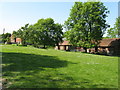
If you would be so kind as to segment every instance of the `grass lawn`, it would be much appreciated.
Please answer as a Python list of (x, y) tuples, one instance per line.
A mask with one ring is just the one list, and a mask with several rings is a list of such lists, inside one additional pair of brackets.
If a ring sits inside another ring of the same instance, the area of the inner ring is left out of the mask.
[(118, 57), (106, 56), (99, 55), (87, 54), (79, 52), (70, 52), (60, 51), (52, 49), (39, 49), (32, 47), (26, 47), (18, 46), (6, 45), (4, 46), (0, 46), (1, 47), (2, 47), (2, 60), (3, 78), (7, 79), (7, 82), (6, 87), (9, 88), (117, 88), (118, 86)]

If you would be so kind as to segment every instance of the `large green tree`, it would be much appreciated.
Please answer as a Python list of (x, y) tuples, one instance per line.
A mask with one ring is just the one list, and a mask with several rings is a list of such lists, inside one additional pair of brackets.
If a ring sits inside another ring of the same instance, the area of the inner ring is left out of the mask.
[(120, 39), (120, 15), (117, 19), (116, 17), (116, 21), (113, 28), (110, 28), (107, 32), (107, 37), (112, 38), (118, 38), (119, 37)]
[(94, 47), (98, 45), (100, 40), (101, 40), (104, 33), (107, 27), (108, 27), (110, 26), (106, 24), (106, 22), (105, 18), (107, 17), (107, 13), (109, 13), (109, 12), (105, 6), (104, 6), (102, 2), (84, 2), (86, 3), (79, 2), (75, 2), (74, 5), (71, 10), (70, 15), (66, 22), (65, 21), (65, 25), (66, 31), (64, 36), (65, 36), (67, 40), (69, 40), (71, 44), (78, 46), (80, 46), (84, 47), (84, 48), (87, 53), (87, 48), (89, 48)]
[(46, 45), (49, 46), (58, 45), (58, 43), (62, 41), (62, 36), (63, 34), (62, 29), (62, 25), (58, 24), (59, 23), (55, 24), (53, 19), (52, 18), (48, 18), (46, 19), (39, 19), (38, 22), (33, 25), (32, 24), (29, 28), (29, 34), (30, 32), (29, 37), (30, 35), (29, 40), (29, 41), (36, 46), (41, 45), (45, 46), (44, 47), (44, 49)]
[(32, 44), (36, 47), (39, 47), (39, 45), (43, 45), (45, 49), (45, 46), (51, 46), (58, 45), (60, 41), (61, 43), (62, 41), (62, 36), (63, 34), (62, 29), (63, 29), (61, 24), (55, 23), (54, 24), (54, 20), (52, 18), (48, 18), (46, 19), (40, 19), (33, 25), (26, 24), (25, 26), (20, 28), (19, 30), (15, 31), (13, 31), (13, 34), (16, 39), (18, 37), (22, 39), (22, 45), (26, 45), (28, 43)]

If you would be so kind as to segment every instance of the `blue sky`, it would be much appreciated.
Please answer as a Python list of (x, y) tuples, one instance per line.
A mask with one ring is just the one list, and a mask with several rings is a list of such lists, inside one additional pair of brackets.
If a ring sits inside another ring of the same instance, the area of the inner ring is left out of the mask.
[[(44, 18), (48, 18), (50, 17), (54, 19), (55, 23), (58, 23), (63, 24), (65, 20), (69, 17), (70, 10), (71, 8), (74, 4), (74, 2), (1, 2), (0, 5), (0, 34), (4, 31), (2, 31), (4, 27), (5, 29), (5, 31), (10, 33), (14, 30), (18, 30), (21, 26), (23, 26), (28, 23), (31, 24), (37, 23), (38, 19)], [(104, 5), (110, 10), (110, 14), (109, 14), (107, 19), (107, 23), (111, 25), (111, 27), (113, 27), (113, 23), (114, 25), (116, 19), (118, 16), (118, 2), (104, 2)]]

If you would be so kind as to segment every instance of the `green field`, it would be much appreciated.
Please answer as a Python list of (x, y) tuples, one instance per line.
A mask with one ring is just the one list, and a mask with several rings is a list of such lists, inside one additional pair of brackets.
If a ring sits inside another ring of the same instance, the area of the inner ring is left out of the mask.
[(27, 47), (17, 46), (7, 45), (5, 46), (0, 46), (1, 47), (2, 47), (2, 59), (3, 79), (7, 79), (7, 83), (4, 85), (8, 88), (117, 88), (118, 86), (118, 57), (108, 56), (97, 55), (89, 54), (78, 52), (70, 52), (60, 51), (52, 49), (40, 49), (32, 47)]

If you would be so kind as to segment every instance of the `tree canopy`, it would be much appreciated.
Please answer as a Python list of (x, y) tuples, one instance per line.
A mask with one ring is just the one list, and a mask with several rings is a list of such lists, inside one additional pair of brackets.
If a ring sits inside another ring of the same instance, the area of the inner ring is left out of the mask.
[(10, 33), (6, 33), (1, 35), (2, 39), (2, 42), (5, 43), (5, 42), (10, 43), (10, 39), (11, 35)]
[(52, 18), (48, 18), (46, 19), (42, 19), (38, 20), (38, 22), (34, 24), (34, 28), (38, 31), (39, 34), (37, 34), (36, 33), (37, 37), (39, 37), (39, 42), (43, 45), (53, 45), (57, 44), (62, 41), (62, 34), (63, 34), (62, 30), (62, 26), (61, 25), (57, 23), (58, 24), (55, 24), (53, 19)]
[(120, 37), (120, 15), (117, 19), (116, 17), (116, 21), (113, 28), (110, 28), (107, 32), (107, 37), (112, 38), (116, 38)]
[(22, 45), (26, 45), (27, 44), (28, 34), (28, 30), (29, 24), (27, 24), (23, 27), (22, 27), (18, 30), (17, 31), (13, 31), (14, 38), (18, 38), (18, 37), (22, 39)]
[(66, 31), (64, 36), (65, 36), (67, 40), (69, 40), (71, 44), (78, 46), (81, 46), (85, 48), (89, 48), (92, 47), (97, 46), (98, 43), (99, 45), (99, 41), (103, 38), (102, 37), (105, 32), (105, 30), (110, 26), (106, 24), (106, 22), (105, 18), (107, 17), (107, 13), (109, 13), (109, 12), (105, 6), (104, 6), (102, 2), (84, 2), (86, 3), (80, 2), (75, 2), (74, 5), (71, 10), (70, 15), (65, 23), (65, 25)]
[(48, 18), (46, 19), (39, 19), (36, 24), (30, 25), (26, 24), (25, 26), (20, 28), (17, 32), (14, 31), (15, 36), (20, 37), (22, 39), (22, 43), (25, 44), (27, 42), (33, 44), (34, 46), (43, 45), (44, 45), (44, 48), (47, 44), (49, 46), (58, 45), (58, 43), (62, 41), (62, 36), (63, 34), (62, 29), (62, 25), (57, 23), (55, 24), (53, 19), (52, 18)]

